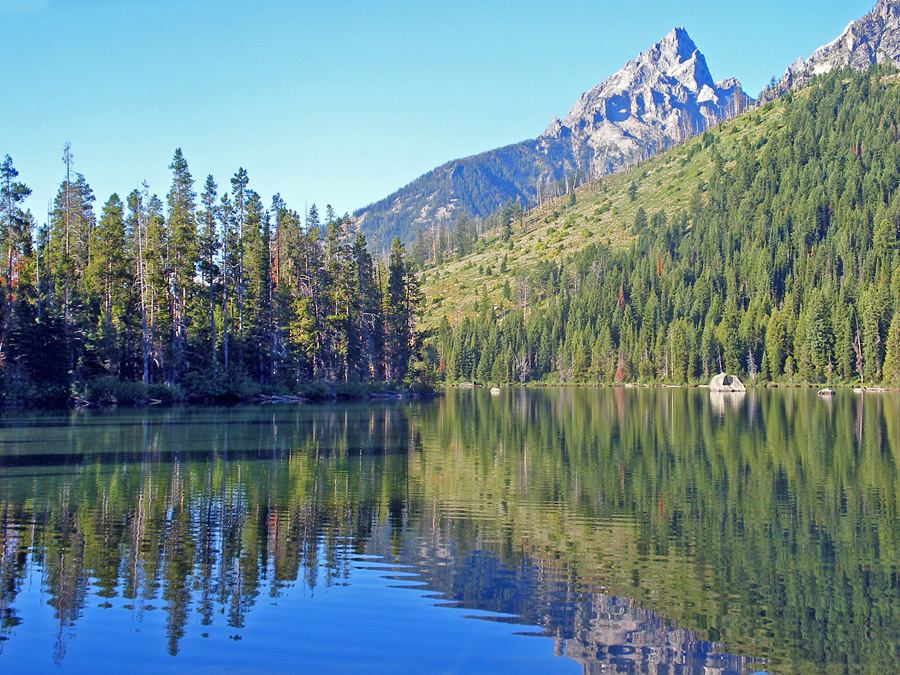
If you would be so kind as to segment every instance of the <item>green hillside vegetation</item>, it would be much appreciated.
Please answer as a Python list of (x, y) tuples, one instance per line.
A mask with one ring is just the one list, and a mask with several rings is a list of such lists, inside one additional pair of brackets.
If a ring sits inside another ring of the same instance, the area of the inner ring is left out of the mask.
[(426, 362), (448, 381), (657, 382), (701, 382), (723, 369), (754, 381), (900, 383), (900, 291), (900, 249), (898, 245), (900, 162), (900, 81), (892, 66), (878, 66), (864, 73), (840, 72), (817, 78), (807, 88), (735, 118), (636, 168), (579, 188), (518, 218), (511, 203), (489, 218), (487, 231), (472, 243), (452, 234), (443, 242), (416, 241), (410, 255), (425, 264), (421, 279), (427, 302), (422, 320), (433, 336), (425, 348)]
[[(461, 257), (452, 232), (440, 258), (447, 258), (436, 266), (433, 252), (434, 242), (420, 239), (410, 248), (423, 270), (422, 282), (427, 301), (422, 324), (427, 328), (436, 327), (444, 315), (456, 317), (477, 314), (482, 296), (486, 294), (494, 304), (507, 309), (522, 305), (522, 299), (514, 294), (540, 265), (566, 258), (571, 262), (573, 254), (593, 244), (608, 247), (611, 251), (627, 249), (635, 238), (635, 220), (641, 208), (648, 225), (662, 213), (671, 214), (674, 210), (698, 208), (692, 200), (701, 199), (718, 154), (721, 158), (734, 158), (745, 138), (752, 142), (780, 127), (785, 105), (779, 101), (735, 118), (637, 167), (578, 186), (562, 196), (511, 219), (508, 237), (504, 239), (501, 224), (511, 206), (506, 205), (486, 219), (484, 236), (471, 246), (473, 252)], [(510, 298), (503, 295), (505, 281), (510, 283)]]

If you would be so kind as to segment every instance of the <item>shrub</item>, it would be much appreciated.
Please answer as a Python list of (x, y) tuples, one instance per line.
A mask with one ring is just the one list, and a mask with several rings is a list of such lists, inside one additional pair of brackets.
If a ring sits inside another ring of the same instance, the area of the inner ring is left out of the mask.
[(148, 389), (148, 394), (150, 399), (157, 400), (165, 404), (170, 404), (182, 401), (186, 398), (183, 389), (178, 385), (170, 385), (159, 383), (150, 385)]
[(367, 398), (369, 391), (367, 386), (358, 382), (339, 382), (334, 384), (334, 396), (340, 400), (355, 400)]
[(229, 392), (221, 377), (211, 376), (210, 374), (197, 371), (191, 371), (185, 375), (182, 381), (182, 385), (186, 394), (187, 398), (205, 401), (212, 401), (222, 399), (227, 397)]
[(73, 394), (75, 399), (101, 405), (127, 405), (145, 401), (149, 398), (148, 389), (142, 382), (124, 381), (111, 377), (106, 377), (87, 381), (83, 383), (76, 383), (73, 387)]
[(335, 398), (335, 394), (333, 388), (327, 383), (320, 381), (301, 382), (297, 388), (297, 395), (313, 400), (329, 400)]

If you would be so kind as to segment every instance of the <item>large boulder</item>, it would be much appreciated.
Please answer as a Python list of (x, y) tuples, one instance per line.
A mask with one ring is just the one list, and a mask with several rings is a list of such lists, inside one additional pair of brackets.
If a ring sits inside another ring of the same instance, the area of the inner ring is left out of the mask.
[(742, 382), (735, 376), (731, 376), (725, 373), (719, 373), (712, 378), (709, 387), (712, 392), (745, 392), (746, 388)]

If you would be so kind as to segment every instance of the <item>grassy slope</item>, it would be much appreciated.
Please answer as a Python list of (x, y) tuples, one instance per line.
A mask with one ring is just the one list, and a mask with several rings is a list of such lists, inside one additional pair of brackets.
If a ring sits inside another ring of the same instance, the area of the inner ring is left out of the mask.
[[(514, 223), (512, 239), (505, 243), (500, 240), (498, 232), (487, 232), (474, 253), (459, 259), (452, 259), (423, 273), (423, 289), (426, 300), (422, 323), (424, 328), (435, 327), (445, 314), (452, 324), (467, 313), (473, 313), (476, 300), (485, 292), (500, 308), (513, 309), (516, 299), (504, 300), (502, 292), (506, 280), (514, 290), (516, 279), (541, 261), (557, 261), (591, 243), (605, 242), (614, 248), (628, 246), (634, 237), (633, 226), (637, 209), (643, 206), (649, 216), (663, 208), (670, 217), (678, 209), (686, 209), (697, 187), (704, 185), (712, 165), (709, 150), (703, 147), (702, 137), (698, 136), (638, 166), (577, 188), (574, 206), (566, 195), (527, 212), (523, 223)], [(710, 130), (716, 137), (715, 149), (728, 161), (738, 151), (740, 142), (747, 136), (751, 143), (778, 128), (785, 104), (774, 102), (731, 119)], [(627, 193), (633, 180), (637, 187), (636, 199), (632, 201)], [(507, 255), (507, 272), (501, 275), (500, 267), (503, 256)], [(493, 274), (486, 274), (489, 266)]]

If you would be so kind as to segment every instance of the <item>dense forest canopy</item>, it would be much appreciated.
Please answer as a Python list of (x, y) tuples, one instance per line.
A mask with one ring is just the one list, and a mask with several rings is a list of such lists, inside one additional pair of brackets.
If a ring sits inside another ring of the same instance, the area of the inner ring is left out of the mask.
[[(639, 206), (630, 223), (630, 243), (618, 247), (598, 238), (565, 255), (548, 255), (528, 267), (506, 272), (510, 217), (501, 211), (500, 228), (489, 235), (481, 248), (500, 263), (503, 297), (480, 290), (474, 310), (442, 316), (426, 351), (428, 362), (448, 380), (592, 382), (652, 381), (678, 383), (703, 381), (723, 369), (754, 381), (900, 383), (900, 168), (900, 81), (893, 67), (885, 64), (863, 73), (842, 71), (816, 78), (808, 87), (715, 129), (690, 142), (685, 162), (699, 156), (708, 168), (683, 204), (650, 211)], [(471, 236), (448, 237), (438, 258), (469, 252)], [(641, 201), (640, 176), (629, 183), (625, 199)], [(562, 202), (553, 217), (565, 222), (567, 205)], [(429, 276), (441, 275), (440, 265)]]
[(47, 222), (40, 228), (21, 204), (30, 192), (7, 155), (0, 168), (0, 233), (2, 268), (0, 283), (0, 368), (4, 401), (64, 401), (73, 397), (112, 402), (145, 398), (241, 398), (262, 392), (295, 393), (313, 383), (367, 383), (408, 379), (416, 347), (413, 322), (418, 300), (417, 282), (402, 245), (396, 241), (384, 263), (374, 260), (348, 217), (338, 217), (328, 206), (323, 219), (314, 205), (302, 216), (275, 194), (268, 209), (251, 186), (246, 170), (240, 168), (222, 190), (209, 175), (199, 193), (180, 148), (173, 153), (171, 187), (163, 199), (144, 186), (123, 198), (113, 193), (96, 213), (95, 196), (85, 177), (76, 171), (69, 144), (63, 154), (64, 175)]
[[(127, 399), (184, 395), (201, 398), (238, 397), (266, 391), (295, 393), (314, 383), (366, 383), (386, 381), (593, 382), (699, 382), (722, 370), (756, 381), (900, 383), (900, 80), (892, 65), (881, 65), (859, 74), (848, 70), (817, 77), (805, 88), (711, 130), (619, 179), (618, 196), (585, 184), (577, 199), (594, 200), (593, 219), (576, 210), (576, 190), (565, 183), (566, 196), (528, 212), (512, 199), (486, 220), (458, 216), (454, 229), (423, 231), (408, 254), (397, 239), (383, 262), (374, 260), (351, 218), (311, 208), (302, 216), (275, 194), (268, 208), (250, 185), (246, 170), (239, 169), (222, 190), (210, 175), (199, 190), (179, 149), (173, 154), (171, 187), (163, 199), (145, 188), (109, 197), (97, 214), (94, 193), (64, 147), (62, 180), (48, 220), (41, 228), (21, 204), (29, 193), (8, 155), (0, 167), (0, 368), (4, 400)], [(422, 301), (420, 266), (432, 280), (443, 275), (470, 301), (469, 311), (442, 310), (432, 298), (428, 333), (416, 329)], [(577, 248), (550, 247), (561, 233), (534, 247), (539, 256), (513, 268), (507, 261), (546, 209), (545, 220), (582, 233)], [(447, 264), (478, 254), (491, 256), (492, 289), (467, 287)], [(616, 241), (589, 228), (624, 202), (634, 205), (627, 222), (616, 222)], [(665, 185), (654, 168), (681, 156), (678, 184)]]

